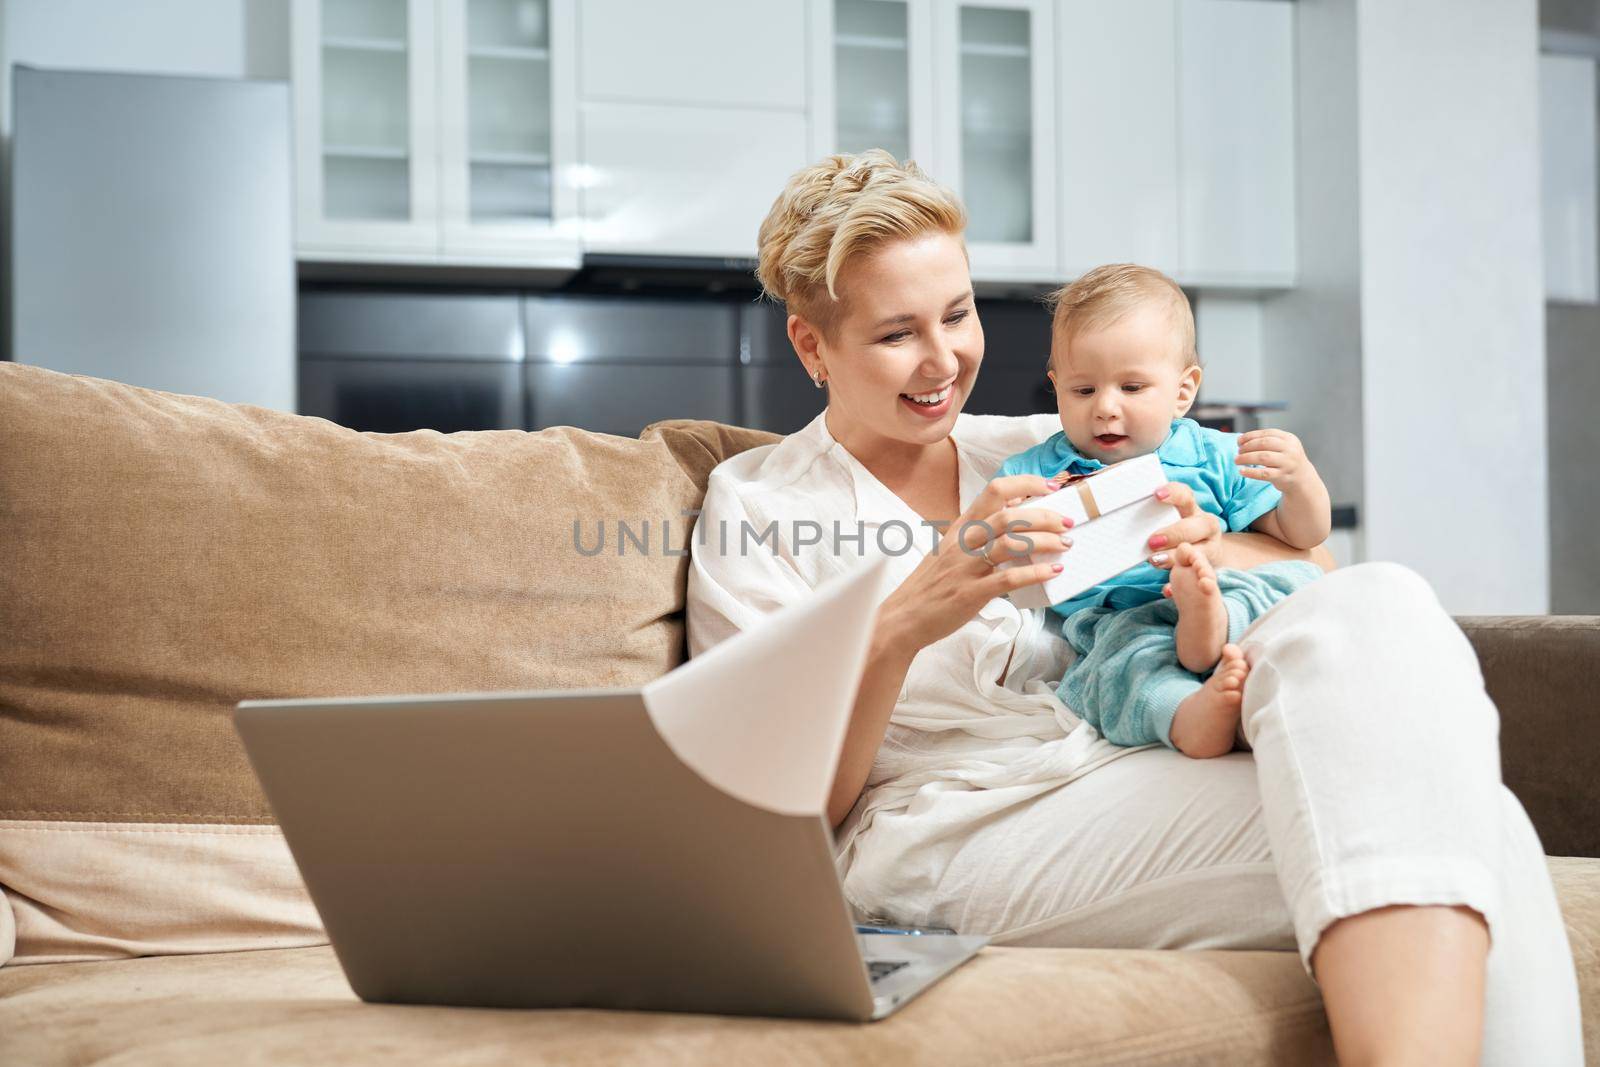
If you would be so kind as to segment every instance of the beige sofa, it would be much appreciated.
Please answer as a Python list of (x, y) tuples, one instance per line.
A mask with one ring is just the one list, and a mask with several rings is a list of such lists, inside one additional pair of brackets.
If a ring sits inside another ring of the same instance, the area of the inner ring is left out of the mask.
[[(893, 1018), (874, 1025), (585, 1011), (499, 1011), (362, 1005), (348, 990), (230, 728), (229, 707), (246, 697), (636, 684), (680, 661), (687, 520), (714, 463), (769, 437), (709, 423), (664, 423), (634, 441), (580, 432), (362, 435), (314, 420), (0, 363), (0, 894), (0, 1064), (495, 1063), (1313, 1063), (1332, 1059), (1320, 998), (1291, 953), (990, 949)], [(1503, 768), (1554, 856), (1600, 857), (1599, 618), (1462, 619), (1504, 717)], [(1600, 859), (1551, 859), (1581, 978), (1589, 1055), (1600, 1056)], [(596, 522), (651, 522), (652, 552), (611, 544), (598, 556), (573, 550), (574, 523), (591, 546)]]

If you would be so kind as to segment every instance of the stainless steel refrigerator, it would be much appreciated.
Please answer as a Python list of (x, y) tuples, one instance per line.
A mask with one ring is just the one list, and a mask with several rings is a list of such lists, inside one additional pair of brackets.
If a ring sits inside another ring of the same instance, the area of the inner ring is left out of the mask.
[(295, 404), (295, 284), (291, 200), (290, 101), (286, 83), (212, 78), (60, 71), (14, 67), (11, 214), (11, 358), (18, 362), (154, 388), (293, 411)]

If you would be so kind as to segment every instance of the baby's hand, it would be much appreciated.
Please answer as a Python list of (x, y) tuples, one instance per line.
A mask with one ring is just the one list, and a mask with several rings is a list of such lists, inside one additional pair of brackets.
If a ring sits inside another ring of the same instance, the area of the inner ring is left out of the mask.
[(1245, 477), (1267, 481), (1280, 490), (1285, 490), (1295, 483), (1298, 478), (1311, 471), (1311, 465), (1298, 438), (1285, 430), (1266, 428), (1249, 431), (1239, 436), (1236, 461)]

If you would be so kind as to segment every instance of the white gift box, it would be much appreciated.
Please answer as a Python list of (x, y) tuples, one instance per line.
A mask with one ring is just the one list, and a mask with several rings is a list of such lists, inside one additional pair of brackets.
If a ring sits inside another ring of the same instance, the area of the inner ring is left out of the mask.
[(1169, 480), (1156, 456), (1152, 453), (1108, 466), (1087, 475), (1074, 476), (1064, 488), (1048, 496), (1028, 501), (1023, 507), (1042, 507), (1072, 518), (1075, 526), (1067, 533), (1073, 543), (1065, 553), (1038, 552), (1003, 563), (1001, 567), (1042, 563), (1061, 563), (1064, 570), (1043, 583), (1012, 592), (1009, 599), (1021, 608), (1037, 608), (1065, 601), (1148, 559), (1152, 552), (1147, 543), (1150, 536), (1179, 520), (1175, 507), (1154, 498), (1153, 494)]

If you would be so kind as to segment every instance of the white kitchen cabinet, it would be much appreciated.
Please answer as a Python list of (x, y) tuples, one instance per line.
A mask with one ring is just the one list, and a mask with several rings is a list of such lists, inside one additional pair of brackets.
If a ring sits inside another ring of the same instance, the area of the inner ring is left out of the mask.
[(810, 162), (805, 112), (683, 106), (584, 102), (580, 116), (585, 176), (580, 195), (585, 247), (589, 251), (641, 255), (755, 257), (759, 225), (791, 174)]
[(1600, 232), (1597, 228), (1597, 195), (1600, 191), (1600, 178), (1597, 174), (1596, 62), (1592, 57), (1572, 55), (1541, 55), (1540, 66), (1544, 262), (1546, 298), (1553, 301), (1592, 303), (1600, 301)]
[(1294, 4), (1259, 0), (1178, 0), (1180, 281), (1195, 286), (1274, 287), (1292, 285), (1296, 269), (1295, 169)]
[(1055, 207), (1054, 32), (1052, 0), (813, 0), (811, 69), (812, 157), (879, 147), (919, 163), (930, 176), (960, 193), (969, 212), (968, 242), (974, 278), (991, 281), (1049, 281), (1057, 276)]
[(578, 0), (580, 67), (577, 107), (580, 154), (578, 198), (583, 248), (592, 252), (646, 256), (696, 256), (749, 259), (756, 255), (759, 225), (792, 173), (813, 162), (807, 88), (809, 4), (795, 0), (697, 0), (696, 5), (634, 3), (629, 0)]
[(858, 153), (870, 148), (882, 148), (901, 160), (912, 159), (938, 176), (934, 156), (934, 100), (933, 9), (928, 0), (812, 0), (811, 48), (813, 157), (820, 158), (833, 152)]
[(974, 277), (992, 280), (1054, 280), (1058, 274), (1054, 70), (1055, 35), (1052, 0), (933, 0), (935, 95), (935, 177), (959, 191), (970, 215), (967, 236)]
[(437, 203), (437, 41), (434, 0), (294, 0), (291, 51), (295, 121), (298, 249), (331, 254), (425, 254), (437, 250), (439, 238)]
[(297, 253), (307, 259), (576, 268), (583, 252), (753, 257), (758, 224), (791, 173), (827, 153), (879, 146), (913, 160), (964, 197), (974, 277), (982, 281), (1053, 282), (1108, 260), (1148, 262), (1197, 287), (1267, 288), (1292, 284), (1295, 270), (1293, 4), (1249, 0), (699, 0), (689, 18), (683, 5), (611, 0), (293, 0), (293, 54), (297, 149)]
[(802, 0), (695, 0), (691, 3), (630, 0), (580, 0), (581, 96), (586, 101), (723, 106), (804, 110), (806, 106), (806, 3)]
[(1176, 0), (1060, 0), (1057, 9), (1059, 50), (1057, 54), (1058, 182), (1062, 276), (1071, 278), (1105, 262), (1138, 262), (1177, 276), (1180, 272), (1179, 108)]
[[(814, 155), (878, 145), (894, 150), (903, 146), (938, 180), (960, 191), (970, 215), (968, 237), (974, 277), (986, 281), (1054, 281), (1111, 261), (1145, 262), (1197, 287), (1261, 289), (1292, 285), (1296, 271), (1293, 4), (1260, 0), (827, 0), (813, 15)], [(915, 106), (931, 84), (933, 108)], [(931, 60), (918, 64), (923, 48), (931, 48)]]
[(573, 180), (577, 137), (574, 48), (576, 11), (571, 0), (447, 0), (440, 5), (441, 133), (441, 247), (445, 256), (490, 261), (508, 259), (527, 266), (574, 266), (578, 259), (577, 195)]
[(574, 96), (574, 0), (294, 0), (291, 29), (297, 160), (297, 256), (303, 260), (576, 268), (580, 257), (573, 182), (576, 130)]

